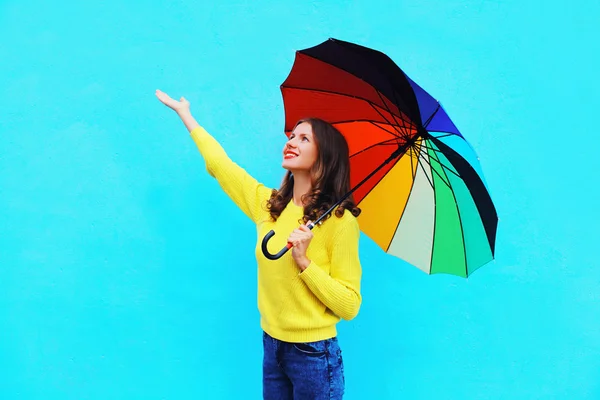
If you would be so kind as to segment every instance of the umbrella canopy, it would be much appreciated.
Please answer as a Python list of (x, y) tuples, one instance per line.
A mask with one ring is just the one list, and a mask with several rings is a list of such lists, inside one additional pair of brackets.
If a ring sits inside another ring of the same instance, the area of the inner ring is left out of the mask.
[(350, 150), (352, 195), (362, 211), (359, 219), (361, 230), (388, 253), (401, 258), (430, 274), (447, 273), (465, 277), (494, 258), (497, 214), (485, 183), (476, 154), (439, 103), (411, 79), (386, 54), (345, 41), (330, 39), (314, 47), (298, 51), (290, 73), (281, 87), (285, 111), (285, 130), (288, 135), (300, 118), (315, 117), (331, 122), (346, 137)]

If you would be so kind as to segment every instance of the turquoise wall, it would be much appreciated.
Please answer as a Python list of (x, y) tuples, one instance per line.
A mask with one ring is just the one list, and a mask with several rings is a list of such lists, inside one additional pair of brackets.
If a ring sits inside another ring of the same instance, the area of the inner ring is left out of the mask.
[(597, 250), (598, 197), (597, 183), (599, 137), (596, 132), (598, 51), (596, 40), (600, 8), (598, 2), (438, 1), (274, 2), (246, 1), (198, 2), (183, 0), (167, 2), (54, 2), (0, 2), (0, 244), (0, 399), (260, 399), (262, 346), (256, 299), (253, 226), (205, 172), (203, 161), (180, 121), (154, 98), (155, 88), (190, 99), (194, 115), (222, 144), (231, 157), (268, 186), (280, 184), (280, 151), (284, 142), (282, 101), (279, 87), (291, 68), (295, 51), (334, 37), (376, 48), (389, 54), (411, 77), (438, 98), (477, 151), (500, 216), (496, 260), (466, 279), (448, 276), (428, 276), (400, 260), (386, 255), (366, 236), (361, 237), (364, 304), (357, 319), (338, 325), (346, 364), (347, 399), (600, 399), (600, 272)]

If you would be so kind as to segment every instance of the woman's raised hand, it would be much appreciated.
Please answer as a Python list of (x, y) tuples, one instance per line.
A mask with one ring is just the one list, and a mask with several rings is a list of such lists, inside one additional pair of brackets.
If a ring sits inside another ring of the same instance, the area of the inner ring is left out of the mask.
[(172, 98), (167, 94), (159, 90), (156, 90), (156, 95), (159, 100), (164, 104), (175, 111), (179, 114), (183, 112), (189, 112), (190, 107), (190, 103), (182, 96), (179, 101)]
[(156, 90), (156, 95), (159, 100), (164, 104), (175, 111), (181, 119), (185, 125), (187, 129), (191, 132), (199, 126), (198, 122), (194, 118), (191, 113), (190, 108), (190, 103), (182, 96), (179, 101), (175, 100), (165, 93), (159, 90)]

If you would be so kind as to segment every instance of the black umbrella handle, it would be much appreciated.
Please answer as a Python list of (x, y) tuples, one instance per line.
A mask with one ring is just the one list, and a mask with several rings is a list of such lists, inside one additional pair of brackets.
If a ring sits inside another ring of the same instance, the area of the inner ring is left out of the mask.
[[(261, 249), (263, 253), (266, 258), (272, 260), (276, 260), (282, 257), (287, 251), (293, 247), (292, 243), (287, 243), (278, 253), (274, 254), (270, 253), (267, 247), (268, 242), (275, 234), (274, 230), (270, 230), (265, 236), (262, 241)], [(310, 223), (306, 226), (312, 230), (316, 224)]]

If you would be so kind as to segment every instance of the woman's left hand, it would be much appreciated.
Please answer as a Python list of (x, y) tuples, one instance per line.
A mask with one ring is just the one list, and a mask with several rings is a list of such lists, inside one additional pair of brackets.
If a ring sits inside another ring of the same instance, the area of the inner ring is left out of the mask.
[(301, 225), (299, 228), (294, 230), (290, 235), (287, 241), (293, 245), (292, 250), (292, 257), (303, 272), (306, 269), (310, 263), (310, 260), (307, 258), (306, 253), (308, 247), (313, 237), (312, 231), (305, 225)]

